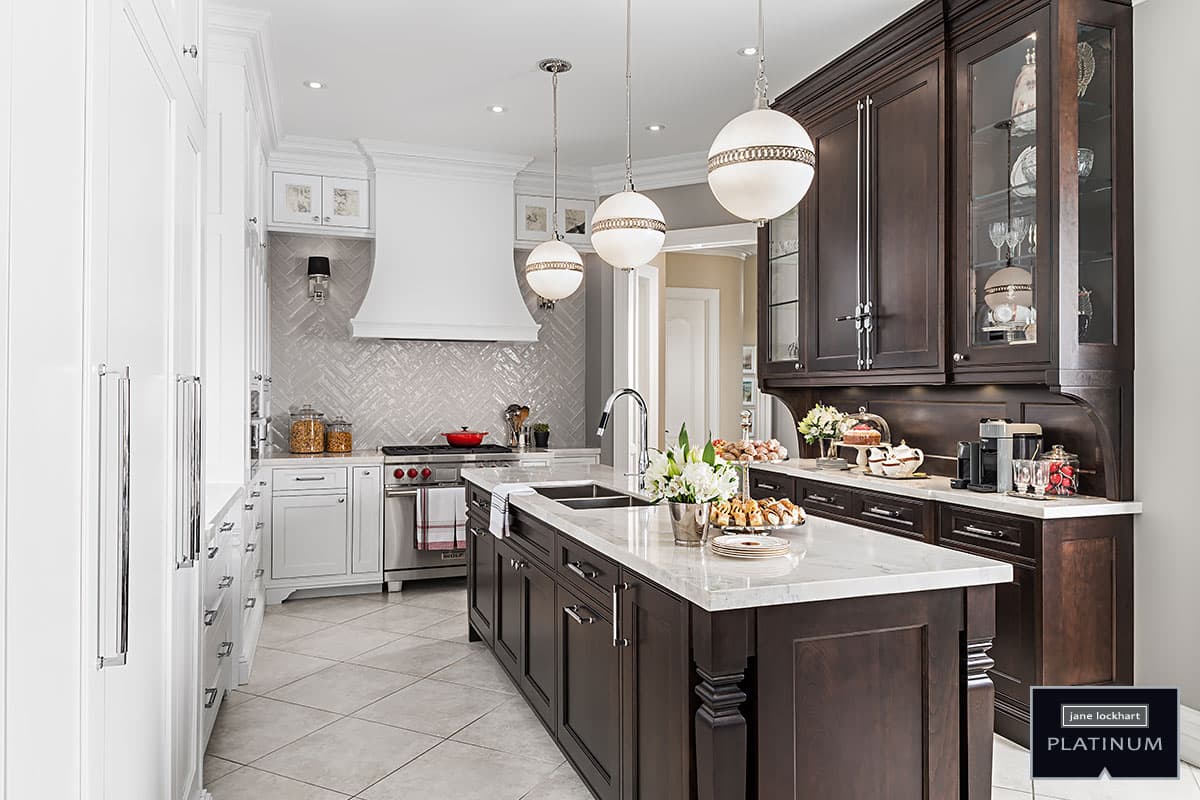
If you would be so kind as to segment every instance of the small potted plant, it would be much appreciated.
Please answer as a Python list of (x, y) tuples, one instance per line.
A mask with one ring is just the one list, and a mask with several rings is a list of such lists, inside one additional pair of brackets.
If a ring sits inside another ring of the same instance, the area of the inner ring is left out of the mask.
[(534, 442), (536, 448), (546, 449), (548, 445), (550, 430), (549, 424), (545, 422), (536, 422), (532, 427)]
[(842, 423), (846, 416), (835, 407), (817, 403), (797, 425), (797, 430), (808, 444), (819, 444), (819, 457), (816, 464), (818, 468), (840, 469), (847, 466), (845, 459), (832, 456), (832, 452), (827, 453), (827, 442), (831, 442), (840, 435)]
[(644, 476), (646, 490), (655, 502), (666, 500), (670, 513), (675, 544), (682, 546), (701, 546), (707, 539), (712, 502), (728, 500), (738, 492), (738, 473), (733, 464), (717, 458), (714, 443), (710, 439), (701, 447), (691, 447), (685, 425), (681, 427), (677, 445), (663, 452), (655, 451), (651, 453), (649, 466)]

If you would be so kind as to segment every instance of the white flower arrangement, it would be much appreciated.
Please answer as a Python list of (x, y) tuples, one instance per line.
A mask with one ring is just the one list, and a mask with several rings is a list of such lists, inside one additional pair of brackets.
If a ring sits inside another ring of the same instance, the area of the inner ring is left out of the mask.
[(840, 435), (842, 423), (845, 419), (845, 414), (834, 407), (817, 403), (797, 425), (798, 431), (810, 445), (822, 440), (835, 438)]
[(738, 473), (733, 464), (717, 458), (715, 448), (711, 440), (702, 447), (690, 447), (685, 424), (681, 429), (677, 446), (669, 448), (664, 452), (655, 450), (650, 454), (650, 463), (644, 477), (646, 490), (655, 502), (699, 503), (728, 500), (738, 492)]

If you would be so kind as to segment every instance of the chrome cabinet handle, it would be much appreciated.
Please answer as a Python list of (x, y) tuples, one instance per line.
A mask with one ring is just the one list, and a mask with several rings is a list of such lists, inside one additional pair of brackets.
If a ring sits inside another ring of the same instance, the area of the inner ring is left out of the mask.
[[(120, 369), (110, 369), (102, 363), (99, 368), (98, 421), (102, 443), (105, 417), (103, 398), (106, 378), (115, 375), (118, 380), (118, 422), (119, 462), (117, 486), (117, 540), (118, 554), (117, 587), (117, 618), (115, 654), (106, 655), (104, 645), (104, 628), (98, 614), (97, 659), (98, 668), (125, 665), (128, 652), (129, 614), (129, 583), (131, 512), (130, 501), (131, 477), (131, 410), (130, 371), (128, 366)], [(102, 541), (98, 551), (98, 587), (102, 586), (104, 549)], [(103, 590), (100, 589), (100, 608), (103, 609)], [(98, 530), (103, 534), (103, 518)]]
[(209, 626), (213, 625), (217, 616), (218, 612), (217, 610), (206, 610), (203, 615), (203, 622), (204, 626)]
[(255, 507), (254, 504), (248, 503), (244, 505), (243, 509), (245, 512), (249, 512), (253, 511)]
[(583, 606), (575, 605), (570, 606), (566, 606), (562, 609), (567, 615), (577, 623), (582, 624), (591, 624), (595, 621), (593, 617), (587, 616), (581, 616), (577, 611)]
[(194, 547), (196, 516), (196, 489), (195, 462), (191, 454), (195, 444), (194, 428), (195, 424), (193, 405), (194, 392), (190, 384), (192, 376), (177, 375), (175, 387), (175, 421), (176, 428), (175, 445), (176, 495), (175, 502), (177, 527), (175, 565), (176, 569), (192, 568), (195, 564)]
[(191, 57), (194, 59), (198, 59), (198, 46), (195, 44), (188, 46), (184, 46), (182, 49), (182, 53)]
[(204, 700), (204, 709), (212, 708), (216, 701), (218, 694), (218, 689), (214, 688), (209, 688), (204, 691), (205, 702)]
[(253, 498), (257, 498), (261, 496), (261, 492), (257, 491), (252, 491), (250, 495), (252, 499)]
[(818, 502), (830, 504), (834, 504), (834, 501), (830, 498), (817, 494), (810, 494), (806, 498)]
[(301, 482), (322, 481), (326, 480), (326, 476), (298, 476), (293, 478), (294, 481)]
[(581, 577), (588, 579), (594, 579), (598, 577), (599, 573), (587, 565), (588, 569), (584, 569), (585, 562), (579, 561), (571, 561), (566, 564), (568, 569)]
[(255, 570), (254, 577), (256, 579), (262, 577), (264, 573), (264, 568), (259, 568)]
[(202, 505), (203, 473), (203, 389), (201, 376), (193, 376), (192, 384), (194, 397), (192, 434), (194, 443), (192, 449), (193, 477), (195, 488), (193, 495), (193, 548), (194, 558), (198, 560), (204, 526)]
[(490, 509), (490, 503), (484, 502), (476, 498), (471, 498), (471, 504), (477, 508), (485, 510)]
[(875, 506), (872, 506), (867, 509), (867, 513), (883, 516), (895, 519), (901, 517), (901, 513), (898, 511), (886, 509)]
[[(251, 217), (247, 220), (252, 224), (257, 224), (258, 220), (256, 216), (252, 217)], [(262, 375), (257, 376), (257, 380), (261, 380)]]
[(219, 529), (219, 532), (227, 532), (233, 529), (236, 523), (230, 521), (222, 523)]
[(207, 558), (212, 559), (217, 555), (219, 551), (219, 546), (213, 546), (208, 548)]
[(768, 483), (761, 482), (757, 483), (755, 488), (759, 488), (764, 489), (770, 491), (780, 491), (780, 487)]
[(228, 657), (233, 652), (233, 642), (229, 641), (222, 642), (217, 654), (218, 659)]
[(859, 100), (856, 104), (856, 269), (856, 298), (859, 302), (855, 306), (854, 318), (856, 330), (857, 369), (862, 370), (864, 366), (864, 359), (862, 345), (861, 310), (862, 286), (862, 272), (863, 190), (862, 168), (863, 156), (863, 102)]
[(870, 211), (872, 179), (871, 160), (872, 135), (871, 114), (874, 99), (867, 94), (864, 118), (865, 137), (866, 146), (862, 157), (865, 175), (863, 209), (865, 240), (865, 246), (862, 250), (863, 254), (863, 287), (860, 296), (864, 303), (863, 342), (866, 369), (871, 369), (873, 365), (871, 335), (873, 328), (871, 290), (871, 250), (872, 242), (870, 233), (871, 219)]
[(509, 559), (511, 568), (517, 571), (520, 571), (524, 569), (528, 566), (527, 562), (519, 559)]
[(485, 535), (488, 532), (472, 526), (471, 531), (477, 537)]
[(625, 647), (630, 644), (629, 640), (620, 636), (620, 592), (624, 589), (632, 588), (628, 583), (619, 583), (612, 586), (612, 623), (613, 647)]
[(256, 551), (257, 547), (257, 543), (249, 543), (245, 545), (245, 552), (252, 553)]
[(219, 581), (217, 585), (217, 589), (223, 589), (228, 588), (232, 585), (234, 578), (231, 576), (223, 576)]
[(992, 538), (1003, 539), (1006, 537), (1002, 531), (983, 528), (970, 524), (964, 524), (960, 530), (968, 533), (986, 536)]
[(258, 521), (255, 525), (255, 530), (259, 530), (263, 528), (265, 524), (263, 521)]
[(252, 609), (256, 606), (257, 598), (255, 597), (249, 597), (245, 602), (244, 607), (247, 609)]
[(966, 362), (969, 358), (967, 354), (961, 353), (953, 353), (952, 360), (956, 363), (961, 363)]

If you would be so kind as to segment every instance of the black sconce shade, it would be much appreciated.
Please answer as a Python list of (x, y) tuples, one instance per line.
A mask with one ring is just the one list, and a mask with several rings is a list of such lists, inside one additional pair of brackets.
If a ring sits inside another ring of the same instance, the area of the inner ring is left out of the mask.
[(328, 257), (324, 256), (310, 256), (308, 260), (308, 267), (307, 274), (309, 277), (316, 276), (321, 276), (330, 277), (330, 261)]

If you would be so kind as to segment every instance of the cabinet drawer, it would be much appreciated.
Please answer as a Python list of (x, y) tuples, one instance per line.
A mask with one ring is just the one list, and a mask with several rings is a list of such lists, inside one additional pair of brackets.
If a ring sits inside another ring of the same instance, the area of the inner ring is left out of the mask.
[(749, 474), (750, 486), (750, 497), (758, 499), (769, 497), (793, 499), (796, 495), (796, 486), (794, 478), (772, 472), (752, 469)]
[(210, 687), (216, 685), (221, 664), (228, 657), (221, 654), (227, 651), (232, 655), (232, 621), (228, 601), (217, 610), (216, 618), (213, 624), (202, 628), (203, 632), (201, 648), (202, 670), (202, 680), (205, 687)]
[(614, 586), (620, 582), (618, 565), (613, 562), (565, 536), (559, 536), (557, 546), (556, 569), (559, 575), (596, 597), (602, 604), (609, 602)]
[(554, 551), (555, 533), (552, 529), (524, 515), (516, 514), (511, 517), (509, 528), (509, 538), (532, 556), (548, 566), (552, 563)]
[(273, 477), (273, 492), (302, 490), (307, 491), (345, 488), (347, 484), (347, 472), (345, 467), (334, 467), (330, 468), (299, 468), (275, 469)]
[(467, 485), (467, 508), (469, 512), (480, 515), (486, 520), (490, 515), (490, 510), (491, 494), (472, 485)]
[(892, 533), (922, 540), (926, 537), (932, 516), (932, 505), (923, 501), (870, 492), (861, 492), (856, 505), (858, 522)]
[(806, 510), (821, 516), (852, 517), (854, 513), (855, 494), (853, 490), (828, 484), (798, 480), (797, 485), (797, 496), (794, 500)]
[(941, 506), (938, 536), (938, 544), (981, 552), (991, 555), (1023, 558), (1032, 561), (1036, 558), (1036, 539), (1038, 532), (1038, 523), (1031, 519), (1026, 519), (952, 506)]

